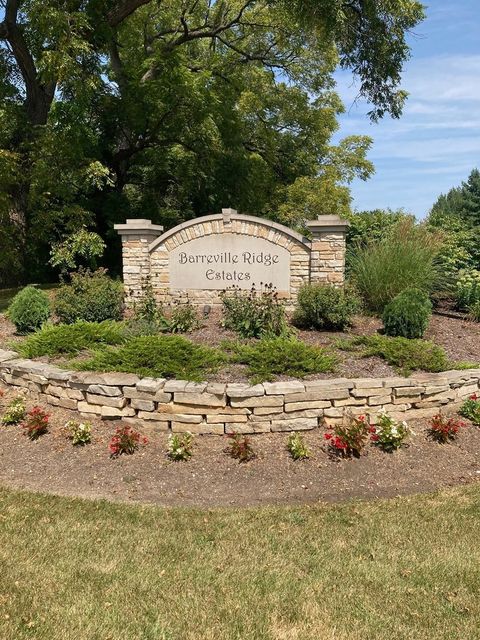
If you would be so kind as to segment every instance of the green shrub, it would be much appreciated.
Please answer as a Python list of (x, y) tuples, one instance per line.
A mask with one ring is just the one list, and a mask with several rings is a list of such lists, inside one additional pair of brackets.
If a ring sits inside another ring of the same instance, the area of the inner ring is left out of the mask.
[(385, 306), (404, 290), (411, 287), (416, 287), (426, 292), (432, 291), (439, 283), (441, 275), (436, 260), (442, 245), (441, 235), (428, 230), (425, 226), (415, 225), (409, 220), (403, 220), (384, 238), (378, 242), (371, 242), (365, 247), (355, 247), (351, 259), (351, 272), (354, 283), (369, 310), (379, 313), (383, 312)]
[(290, 454), (294, 460), (301, 460), (308, 459), (311, 454), (310, 450), (305, 443), (303, 438), (300, 434), (296, 433), (292, 433), (288, 438), (287, 443), (287, 449)]
[(463, 403), (458, 413), (463, 417), (464, 417), (471, 421), (475, 426), (480, 426), (480, 397), (474, 393), (467, 399)]
[(476, 302), (472, 304), (469, 308), (469, 318), (476, 322), (480, 322), (480, 300), (477, 300)]
[(480, 303), (480, 271), (474, 270), (467, 271), (463, 271), (457, 281), (456, 286), (456, 305), (459, 310), (465, 311), (469, 310), (478, 303)]
[(272, 380), (278, 375), (285, 375), (298, 378), (302, 378), (309, 374), (329, 372), (334, 370), (336, 360), (334, 356), (328, 353), (322, 348), (308, 345), (296, 339), (279, 337), (275, 338), (265, 338), (253, 344), (225, 343), (224, 347), (232, 352), (232, 361), (242, 364), (248, 365), (248, 372), (253, 382), (262, 382), (266, 380)]
[(312, 284), (305, 284), (299, 289), (297, 305), (293, 319), (294, 324), (300, 327), (321, 330), (343, 330), (351, 324), (352, 317), (359, 309), (360, 305), (358, 299), (353, 292), (346, 288), (337, 288), (332, 285)]
[(79, 320), (94, 322), (101, 322), (105, 320), (122, 320), (123, 286), (121, 282), (115, 281), (108, 277), (105, 270), (99, 270), (93, 273), (87, 270), (72, 274), (70, 283), (62, 285), (57, 291), (54, 300), (54, 312), (60, 321), (67, 324), (71, 324)]
[(167, 446), (167, 456), (174, 461), (187, 461), (193, 454), (193, 435), (189, 432), (182, 434), (170, 434)]
[(16, 397), (11, 401), (7, 407), (5, 412), (1, 420), (1, 424), (6, 425), (14, 425), (18, 424), (25, 418), (26, 412), (26, 405), (24, 397)]
[(225, 356), (218, 350), (196, 344), (180, 336), (144, 336), (130, 339), (124, 344), (117, 347), (106, 347), (95, 350), (92, 357), (85, 361), (69, 364), (80, 370), (109, 371), (118, 371), (145, 376), (185, 379), (189, 380), (200, 381), (204, 379), (206, 375), (216, 371), (225, 360)]
[(235, 331), (244, 338), (258, 338), (264, 336), (279, 336), (288, 334), (288, 328), (284, 306), (278, 299), (278, 294), (272, 286), (267, 285), (264, 289), (259, 292), (253, 287), (248, 291), (233, 287), (220, 294), (223, 305), (223, 325), (227, 328)]
[(337, 346), (343, 350), (359, 351), (363, 357), (376, 356), (382, 358), (404, 375), (408, 375), (413, 371), (440, 372), (456, 366), (448, 358), (443, 348), (431, 342), (417, 339), (409, 339), (402, 337), (392, 337), (380, 335), (372, 335), (370, 336), (361, 336), (351, 339), (337, 342)]
[(46, 293), (32, 286), (27, 286), (18, 293), (14, 298), (7, 311), (7, 316), (16, 327), (17, 331), (22, 334), (34, 331), (40, 327), (49, 319), (51, 311), (50, 302)]
[(188, 333), (199, 328), (200, 324), (197, 310), (189, 301), (185, 303), (175, 303), (171, 314), (167, 321), (168, 328), (171, 333)]
[(17, 347), (19, 352), (25, 357), (30, 358), (40, 357), (45, 355), (52, 356), (63, 354), (76, 354), (83, 350), (102, 344), (114, 345), (122, 343), (126, 338), (125, 324), (111, 321), (105, 321), (101, 323), (91, 323), (80, 321), (71, 325), (49, 325), (27, 338)]
[(422, 338), (428, 326), (430, 320), (432, 309), (432, 304), (428, 295), (419, 289), (413, 288), (405, 290), (393, 299), (385, 308), (383, 314), (383, 321), (385, 333), (389, 336), (395, 337), (399, 336), (411, 339)]

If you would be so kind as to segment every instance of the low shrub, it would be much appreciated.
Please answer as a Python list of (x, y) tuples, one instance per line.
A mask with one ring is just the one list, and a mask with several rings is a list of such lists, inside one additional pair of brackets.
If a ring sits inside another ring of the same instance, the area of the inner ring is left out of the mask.
[(470, 319), (476, 322), (480, 322), (480, 300), (478, 300), (469, 307), (469, 315)]
[(91, 442), (91, 437), (92, 425), (89, 423), (80, 423), (74, 420), (71, 420), (66, 423), (65, 427), (74, 446), (78, 445), (82, 445), (82, 446)]
[(364, 416), (356, 417), (352, 416), (348, 416), (346, 424), (331, 427), (324, 437), (328, 444), (329, 452), (337, 456), (346, 457), (359, 457), (368, 440), (368, 436), (372, 429)]
[(228, 435), (230, 442), (227, 452), (232, 458), (237, 459), (241, 462), (247, 462), (255, 458), (256, 454), (251, 443), (251, 439), (247, 436), (236, 433), (233, 433)]
[(309, 374), (329, 372), (333, 371), (336, 363), (336, 358), (321, 347), (308, 345), (296, 339), (279, 337), (275, 338), (265, 338), (255, 343), (250, 344), (230, 343), (224, 343), (224, 347), (232, 353), (231, 358), (233, 362), (248, 365), (248, 373), (253, 382), (261, 382), (274, 379), (278, 375), (285, 375), (297, 378), (302, 378)]
[(36, 406), (28, 412), (21, 426), (29, 439), (34, 440), (38, 439), (42, 435), (48, 432), (49, 416), (41, 407)]
[(480, 271), (476, 270), (469, 270), (461, 272), (456, 284), (456, 305), (459, 310), (463, 311), (467, 311), (474, 305), (480, 302)]
[(45, 355), (52, 356), (63, 354), (76, 354), (83, 350), (102, 344), (114, 345), (122, 343), (126, 338), (126, 330), (124, 324), (112, 321), (106, 321), (99, 323), (81, 321), (70, 325), (48, 325), (25, 339), (18, 347), (19, 352), (25, 357), (30, 358), (40, 357)]
[(20, 423), (25, 417), (26, 412), (26, 408), (25, 399), (21, 397), (17, 397), (11, 401), (7, 407), (5, 412), (0, 422), (4, 425), (15, 425)]
[(189, 333), (199, 328), (200, 322), (197, 309), (189, 301), (185, 303), (175, 303), (170, 316), (167, 321), (168, 330), (172, 333)]
[(51, 313), (51, 308), (49, 298), (45, 292), (32, 286), (27, 286), (16, 294), (7, 311), (7, 316), (15, 326), (18, 333), (23, 334), (34, 331), (41, 327), (49, 318)]
[(171, 434), (168, 439), (167, 452), (167, 456), (174, 461), (187, 461), (193, 454), (193, 435), (188, 432), (181, 435), (175, 434)]
[(462, 405), (459, 411), (459, 413), (462, 417), (466, 418), (472, 422), (475, 426), (480, 426), (480, 397), (476, 394), (472, 394)]
[(148, 439), (142, 436), (139, 432), (128, 426), (120, 426), (110, 440), (109, 446), (111, 457), (115, 458), (123, 454), (131, 455), (139, 448), (140, 444), (148, 444)]
[(296, 433), (292, 433), (288, 438), (287, 443), (287, 449), (294, 461), (295, 460), (301, 460), (310, 458), (311, 453), (309, 449), (306, 445), (303, 438), (300, 434)]
[(253, 287), (249, 291), (234, 287), (225, 291), (220, 294), (223, 306), (223, 327), (234, 330), (243, 338), (258, 338), (264, 336), (283, 336), (289, 332), (284, 305), (278, 299), (278, 294), (272, 286), (266, 285), (260, 292)]
[(382, 313), (386, 305), (404, 290), (410, 287), (417, 287), (428, 293), (437, 287), (442, 275), (437, 260), (444, 241), (440, 233), (429, 230), (425, 225), (415, 225), (411, 219), (401, 220), (381, 241), (373, 241), (364, 246), (353, 247), (350, 263), (351, 275), (354, 283), (369, 310), (378, 313)]
[(410, 339), (415, 339), (422, 338), (428, 326), (432, 311), (432, 304), (428, 295), (419, 289), (413, 288), (405, 290), (393, 299), (385, 308), (383, 314), (383, 322), (386, 335), (396, 337), (400, 336)]
[(332, 285), (312, 284), (305, 284), (299, 290), (297, 303), (292, 322), (299, 327), (320, 330), (342, 330), (351, 325), (353, 315), (359, 311), (360, 305), (358, 298), (350, 289), (336, 287)]
[(412, 371), (441, 372), (455, 367), (455, 363), (450, 362), (443, 348), (431, 342), (418, 339), (409, 339), (402, 337), (392, 337), (380, 335), (371, 335), (369, 336), (360, 336), (346, 340), (337, 341), (337, 347), (342, 350), (350, 351), (359, 351), (362, 357), (376, 356), (385, 360), (403, 375), (410, 375)]
[(80, 320), (92, 322), (101, 322), (105, 320), (121, 320), (123, 307), (123, 286), (121, 282), (113, 280), (108, 276), (105, 270), (101, 269), (94, 272), (87, 270), (72, 274), (70, 283), (62, 285), (57, 291), (54, 298), (54, 312), (61, 323), (71, 324)]
[(218, 350), (196, 344), (180, 336), (165, 336), (143, 336), (129, 339), (126, 343), (116, 347), (105, 347), (94, 350), (92, 357), (84, 361), (72, 362), (68, 365), (80, 370), (107, 371), (119, 371), (129, 373), (134, 373), (140, 376), (153, 377), (176, 378), (197, 381), (203, 380), (207, 374), (214, 373), (225, 360), (225, 356)]
[(428, 435), (433, 439), (440, 443), (444, 444), (450, 440), (455, 440), (460, 429), (461, 428), (466, 426), (464, 422), (455, 417), (450, 417), (448, 418), (441, 414), (438, 414), (431, 419), (428, 429)]
[(377, 446), (387, 452), (392, 452), (404, 444), (411, 432), (405, 421), (399, 422), (390, 417), (385, 411), (379, 413), (378, 424), (371, 427), (371, 441)]

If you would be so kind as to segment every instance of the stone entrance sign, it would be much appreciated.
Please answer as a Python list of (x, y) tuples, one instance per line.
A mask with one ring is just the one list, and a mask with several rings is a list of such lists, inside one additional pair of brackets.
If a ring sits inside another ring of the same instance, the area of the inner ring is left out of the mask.
[(265, 219), (242, 215), (231, 209), (224, 209), (221, 214), (205, 216), (188, 221), (164, 233), (161, 226), (152, 224), (149, 220), (127, 220), (126, 224), (115, 225), (115, 229), (122, 235), (123, 271), (128, 305), (142, 296), (146, 280), (150, 281), (158, 302), (184, 301), (188, 299), (199, 304), (219, 304), (219, 292), (233, 286), (248, 290), (253, 286), (259, 290), (262, 285), (273, 285), (281, 297), (293, 303), (302, 284), (308, 282), (324, 282), (338, 285), (344, 282), (346, 221), (334, 216), (324, 216), (307, 224), (313, 239), (308, 239), (287, 227)]

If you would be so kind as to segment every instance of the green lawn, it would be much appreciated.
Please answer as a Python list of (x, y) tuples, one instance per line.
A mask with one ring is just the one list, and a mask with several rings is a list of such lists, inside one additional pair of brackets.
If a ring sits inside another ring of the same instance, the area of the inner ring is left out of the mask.
[(446, 639), (473, 640), (480, 637), (480, 485), (434, 495), (336, 506), (199, 511), (123, 505), (67, 499), (0, 490), (0, 639), (5, 640), (39, 639), (52, 640), (145, 640), (264, 640), (359, 640)]

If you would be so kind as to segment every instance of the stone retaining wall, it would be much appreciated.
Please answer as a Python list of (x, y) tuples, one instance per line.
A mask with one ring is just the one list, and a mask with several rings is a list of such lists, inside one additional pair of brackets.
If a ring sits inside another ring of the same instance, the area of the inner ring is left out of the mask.
[(120, 420), (148, 430), (182, 432), (188, 431), (198, 434), (280, 432), (310, 430), (322, 425), (340, 422), (349, 414), (368, 416), (372, 423), (376, 422), (379, 411), (383, 409), (396, 419), (412, 419), (432, 416), (443, 408), (454, 408), (471, 395), (480, 392), (480, 369), (447, 372), (436, 374), (418, 374), (408, 378), (397, 377), (381, 379), (337, 379), (267, 383), (252, 386), (247, 384), (199, 383), (177, 380), (141, 378), (131, 374), (117, 373), (99, 374), (67, 371), (45, 363), (22, 359), (15, 352), (0, 350), (0, 380), (6, 384), (27, 389), (48, 404), (78, 411), (85, 417), (96, 416), (108, 420)]

